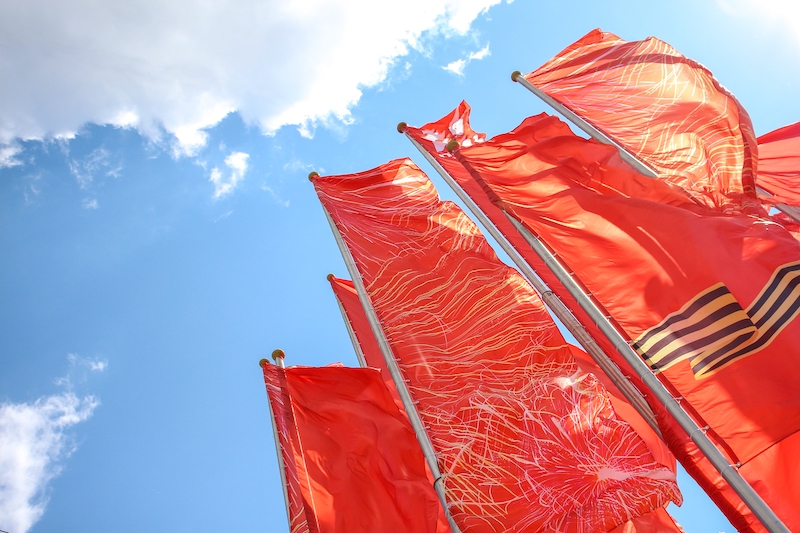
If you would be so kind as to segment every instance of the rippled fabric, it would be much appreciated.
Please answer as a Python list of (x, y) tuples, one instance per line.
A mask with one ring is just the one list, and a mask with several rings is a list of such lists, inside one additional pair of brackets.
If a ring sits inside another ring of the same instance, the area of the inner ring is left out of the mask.
[(755, 192), (755, 176), (758, 158), (758, 147), (750, 118), (739, 102), (713, 76), (703, 65), (682, 55), (667, 43), (652, 37), (641, 41), (627, 42), (610, 33), (595, 29), (524, 78), (590, 123), (654, 169), (659, 179), (681, 187), (698, 203), (726, 213), (762, 213)]
[[(603, 183), (626, 178), (607, 176), (616, 170), (595, 164), (595, 143), (551, 129), (549, 120), (533, 116), (513, 131), (456, 153), (457, 158), (482, 185), (490, 198), (545, 242), (624, 331), (641, 354), (701, 425), (710, 425), (709, 435), (734, 463), (743, 462), (742, 472), (791, 529), (800, 529), (800, 490), (787, 483), (784, 472), (791, 469), (800, 448), (800, 355), (796, 349), (800, 342), (800, 246), (790, 233), (777, 224), (745, 216), (727, 216), (710, 209), (676, 206), (648, 199), (651, 193), (630, 197), (607, 189)], [(735, 498), (726, 497), (730, 518), (738, 529), (761, 528)], [(674, 445), (673, 450), (691, 469), (704, 469)], [(562, 158), (564, 144), (571, 147), (569, 161)]]
[(282, 368), (265, 363), (263, 369), (268, 395), (278, 434), (288, 493), (291, 533), (351, 533), (400, 532), (445, 533), (439, 527), (440, 502), (426, 475), (424, 459), (408, 420), (396, 407), (378, 372), (373, 369), (359, 369), (336, 366), (319, 368), (303, 367)]
[(372, 170), (352, 175), (317, 177), (312, 180), (322, 203), (331, 215), (352, 255), (437, 454), (451, 514), (461, 529), (469, 533), (538, 531), (581, 532), (608, 531), (631, 519), (681, 499), (671, 470), (654, 460), (643, 440), (614, 413), (608, 394), (594, 375), (581, 372), (538, 297), (516, 271), (500, 263), (479, 230), (453, 203), (440, 201), (429, 179), (409, 160), (397, 160)]
[(766, 134), (758, 138), (759, 149), (758, 186), (771, 193), (772, 197), (761, 199), (773, 203), (783, 203), (794, 206), (800, 207), (800, 121)]

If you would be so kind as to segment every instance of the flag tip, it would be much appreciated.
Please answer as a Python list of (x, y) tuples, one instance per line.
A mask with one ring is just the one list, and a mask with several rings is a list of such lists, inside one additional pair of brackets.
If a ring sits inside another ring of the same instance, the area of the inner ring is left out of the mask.
[(312, 171), (308, 176), (309, 181), (314, 181), (312, 180), (316, 177), (319, 177), (319, 173), (315, 171)]
[(457, 140), (453, 139), (452, 140), (448, 142), (446, 146), (446, 150), (450, 153), (453, 153), (459, 146), (459, 144)]
[(514, 82), (516, 82), (518, 77), (519, 77), (522, 75), (520, 71), (517, 70), (517, 71), (512, 72), (511, 76), (511, 80)]
[(272, 358), (277, 362), (278, 359), (284, 359), (285, 355), (284, 351), (280, 349), (277, 349), (272, 352)]
[(267, 363), (268, 365), (268, 359), (266, 358), (261, 358), (259, 362), (259, 366), (263, 368)]
[(328, 274), (326, 278), (330, 283), (331, 280), (332, 282), (335, 277), (334, 274), (330, 273), (331, 274)]
[(404, 132), (407, 127), (407, 123), (402, 121), (398, 123), (397, 127), (397, 131), (400, 133), (404, 133)]

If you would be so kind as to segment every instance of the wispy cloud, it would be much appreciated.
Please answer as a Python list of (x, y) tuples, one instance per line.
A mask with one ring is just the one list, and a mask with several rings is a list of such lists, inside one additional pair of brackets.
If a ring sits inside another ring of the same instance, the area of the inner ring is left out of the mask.
[(69, 164), (70, 171), (82, 189), (87, 189), (92, 182), (98, 177), (119, 177), (122, 168), (121, 164), (113, 161), (110, 153), (105, 149), (101, 147), (94, 150), (83, 158), (77, 159), (70, 159)]
[[(313, 2), (242, 0), (233, 8), (223, 0), (209, 0), (200, 7), (189, 0), (139, 0), (134, 18), (126, 11), (84, 0), (42, 1), (0, 3), (0, 72), (4, 96), (0, 101), (0, 143), (8, 144), (15, 138), (41, 138), (51, 135), (71, 136), (87, 122), (137, 128), (154, 139), (167, 132), (176, 142), (176, 153), (193, 153), (208, 141), (206, 130), (234, 111), (269, 134), (284, 125), (298, 125), (310, 136), (316, 123), (330, 119), (347, 121), (364, 88), (379, 86), (411, 49), (420, 49), (427, 36), (466, 34), (477, 17), (502, 0), (406, 0), (402, 2), (320, 0)], [(43, 47), (54, 52), (42, 55)]]
[(268, 192), (275, 201), (284, 207), (288, 208), (291, 201), (282, 199), (272, 188), (265, 184), (262, 184), (260, 188), (265, 191)]
[(16, 144), (12, 144), (8, 145), (0, 145), (0, 169), (18, 166), (23, 163), (15, 157), (22, 151), (20, 146)]
[(82, 203), (82, 207), (85, 209), (89, 210), (93, 210), (98, 209), (99, 205), (96, 199), (83, 198)]
[(213, 183), (215, 188), (213, 197), (217, 199), (224, 197), (231, 193), (243, 179), (248, 167), (248, 162), (249, 154), (242, 152), (232, 152), (224, 161), (229, 170), (227, 177), (223, 177), (223, 173), (216, 166), (212, 169), (209, 181)]
[(40, 398), (32, 402), (15, 403), (7, 402), (0, 404), (0, 524), (4, 530), (16, 533), (27, 533), (43, 514), (48, 502), (47, 491), (48, 483), (61, 472), (62, 462), (76, 450), (76, 445), (70, 431), (73, 426), (88, 419), (100, 403), (94, 396), (78, 397), (72, 390), (74, 372), (86, 364), (93, 371), (103, 372), (108, 362), (97, 360), (87, 360), (70, 353), (70, 373), (56, 382), (66, 388), (65, 392)]
[(445, 70), (453, 73), (458, 76), (464, 76), (464, 71), (467, 65), (474, 60), (480, 60), (491, 55), (488, 42), (487, 45), (482, 49), (476, 52), (472, 52), (465, 57), (452, 62), (447, 65), (442, 67)]

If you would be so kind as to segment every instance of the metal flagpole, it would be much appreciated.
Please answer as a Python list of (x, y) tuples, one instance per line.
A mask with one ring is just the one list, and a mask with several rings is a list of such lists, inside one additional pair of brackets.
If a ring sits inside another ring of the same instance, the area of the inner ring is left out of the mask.
[[(795, 222), (800, 223), (800, 209), (782, 203), (780, 204), (775, 204), (774, 207), (784, 214), (790, 218)], [(757, 185), (756, 187), (756, 192), (763, 196), (770, 197), (775, 196)]]
[(618, 149), (623, 160), (632, 166), (639, 172), (647, 177), (656, 178), (658, 173), (640, 160), (601, 131), (535, 86), (525, 79), (519, 71), (516, 71), (511, 74), (512, 81), (516, 82), (523, 86), (557, 111), (592, 138), (602, 143), (612, 145)]
[[(611, 323), (590, 297), (583, 290), (570, 273), (540, 240), (534, 235), (519, 221), (504, 211), (507, 218), (513, 224), (535, 252), (603, 333), (612, 343), (618, 352), (657, 399), (665, 408), (753, 513), (771, 533), (791, 533), (787, 527), (754, 489), (738, 472), (738, 465), (731, 465), (726, 458), (706, 435), (707, 428), (700, 428), (669, 392), (623, 336)], [(452, 152), (462, 164), (474, 177), (476, 173), (469, 163), (461, 157), (457, 148)]]
[[(270, 413), (270, 418), (274, 436), (276, 452), (284, 498), (287, 517), (288, 528), (291, 529), (291, 525), (290, 506), (286, 479), (285, 466), (283, 459), (277, 427), (275, 419), (275, 414), (273, 410), (269, 394), (267, 394)], [(273, 351), (272, 356), (275, 361), (276, 366), (280, 368), (284, 368), (284, 359), (285, 355), (282, 350), (278, 349)], [(259, 361), (259, 366), (263, 369), (264, 366), (270, 364), (266, 357)]]
[(397, 130), (404, 134), (434, 168), (492, 237), (493, 237), (523, 275), (531, 284), (545, 303), (585, 349), (631, 404), (657, 434), (661, 437), (661, 432), (651, 408), (638, 390), (625, 376), (619, 367), (613, 362), (561, 300), (547, 285), (529, 265), (472, 199), (435, 159), (411, 136), (405, 131), (406, 123), (400, 123)]
[[(369, 323), (380, 349), (416, 436), (434, 479), (434, 487), (439, 497), (441, 504), (453, 533), (462, 533), (454, 521), (448, 509), (441, 475), (434, 450), (415, 405), (411, 397), (394, 355), (372, 304), (354, 260), (331, 216), (325, 206), (321, 204), (322, 208), (330, 227), (352, 280)], [(310, 180), (319, 175), (313, 171), (309, 176)]]
[[(360, 365), (363, 368), (367, 367), (364, 355), (348, 316), (342, 303), (334, 290), (334, 297), (336, 300), (356, 355)], [(327, 276), (328, 281), (331, 281), (334, 276), (332, 273)]]
[[(658, 178), (657, 172), (648, 165), (632, 154), (597, 128), (526, 80), (518, 70), (511, 74), (511, 79), (523, 86), (557, 111), (592, 138), (602, 143), (611, 145), (617, 148), (622, 159), (633, 167), (645, 177)], [(800, 210), (784, 204), (776, 204), (775, 208), (790, 218), (795, 222), (800, 223)], [(757, 185), (756, 189), (759, 194), (769, 197), (774, 196)]]

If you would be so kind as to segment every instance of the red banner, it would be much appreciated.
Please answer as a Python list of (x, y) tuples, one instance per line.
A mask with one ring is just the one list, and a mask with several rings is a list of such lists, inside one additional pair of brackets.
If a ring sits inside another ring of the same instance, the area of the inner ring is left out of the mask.
[(277, 430), (289, 499), (290, 529), (291, 533), (374, 533), (380, 531), (403, 531), (445, 533), (449, 530), (437, 520), (442, 508), (426, 474), (424, 458), (409, 422), (398, 410), (376, 370), (334, 366), (321, 368), (293, 367), (282, 369), (264, 362), (263, 369), (268, 395)]
[(757, 185), (774, 195), (770, 198), (762, 199), (773, 203), (783, 203), (800, 207), (800, 121), (764, 135), (758, 138), (759, 152), (759, 161)]
[[(740, 470), (791, 529), (800, 529), (800, 489), (788, 486), (785, 476), (800, 450), (800, 362), (796, 347), (800, 341), (800, 323), (795, 319), (800, 307), (800, 246), (790, 233), (777, 224), (746, 216), (725, 216), (707, 208), (670, 205), (660, 200), (665, 183), (656, 180), (633, 182), (627, 190), (621, 185), (632, 178), (597, 160), (598, 144), (552, 127), (552, 117), (531, 117), (512, 132), (458, 151), (457, 157), (499, 205), (552, 248), (627, 335), (659, 377), (681, 397), (701, 426), (710, 425), (709, 435), (734, 463), (744, 463)], [(747, 527), (739, 517), (728, 515), (738, 529)], [(673, 443), (672, 449), (686, 465), (687, 456)], [(741, 503), (728, 497), (728, 514)], [(759, 528), (749, 516), (750, 527)]]
[(703, 65), (685, 57), (668, 44), (652, 37), (642, 41), (628, 42), (610, 33), (594, 30), (564, 50), (524, 78), (581, 117), (651, 166), (661, 179), (685, 189), (697, 203), (728, 213), (761, 211), (755, 195), (755, 174), (758, 157), (758, 147), (750, 118), (742, 106), (713, 76)]
[(354, 258), (370, 298), (434, 446), (452, 514), (460, 528), (471, 533), (532, 530), (581, 532), (608, 531), (634, 517), (647, 514), (680, 497), (670, 468), (656, 462), (642, 439), (614, 413), (608, 394), (594, 375), (582, 373), (538, 297), (517, 272), (501, 264), (475, 225), (452, 202), (441, 202), (427, 177), (409, 160), (397, 160), (372, 170), (352, 175), (316, 177), (312, 180), (322, 203), (331, 215)]

